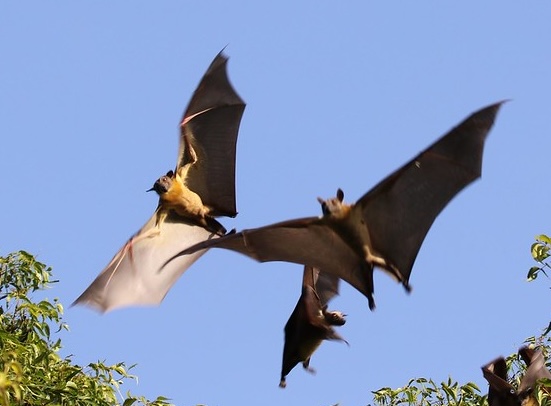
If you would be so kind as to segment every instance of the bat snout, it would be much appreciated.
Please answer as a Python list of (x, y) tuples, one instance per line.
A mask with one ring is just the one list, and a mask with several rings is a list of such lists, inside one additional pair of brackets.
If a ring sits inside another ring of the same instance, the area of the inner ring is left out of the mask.
[(160, 195), (167, 193), (171, 186), (173, 182), (171, 178), (165, 175), (161, 177), (157, 180), (155, 182), (151, 189), (150, 189), (145, 192), (153, 191), (157, 192)]
[(345, 320), (346, 315), (339, 311), (333, 311), (329, 312), (326, 312), (325, 315), (326, 320), (330, 325), (341, 326), (345, 324), (346, 322), (346, 318)]

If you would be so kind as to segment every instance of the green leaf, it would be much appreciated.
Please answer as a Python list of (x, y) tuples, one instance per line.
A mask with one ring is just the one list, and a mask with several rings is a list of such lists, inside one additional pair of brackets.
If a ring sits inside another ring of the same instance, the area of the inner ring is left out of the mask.
[(540, 267), (534, 266), (532, 267), (531, 267), (527, 275), (527, 279), (528, 281), (532, 281), (536, 279), (540, 270)]

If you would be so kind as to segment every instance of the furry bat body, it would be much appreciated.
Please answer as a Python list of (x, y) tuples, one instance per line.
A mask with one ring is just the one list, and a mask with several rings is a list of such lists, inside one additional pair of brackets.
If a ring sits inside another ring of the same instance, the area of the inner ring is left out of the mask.
[(138, 305), (151, 305), (160, 303), (175, 282), (205, 251), (200, 251), (186, 258), (180, 258), (167, 266), (162, 265), (180, 250), (183, 244), (189, 246), (225, 234), (225, 228), (213, 217), (222, 216), (234, 217), (237, 213), (235, 199), (235, 159), (238, 131), (245, 104), (233, 88), (227, 76), (226, 67), (228, 58), (220, 52), (212, 62), (195, 91), (180, 123), (180, 144), (176, 168), (158, 179), (150, 190), (155, 190), (159, 196), (158, 208), (147, 222), (117, 253), (108, 265), (74, 303), (92, 306), (102, 312), (125, 306)]
[(285, 327), (285, 339), (281, 374), (280, 387), (286, 388), (286, 377), (293, 368), (299, 363), (310, 372), (315, 372), (309, 365), (311, 357), (324, 340), (335, 340), (346, 341), (334, 331), (333, 326), (341, 326), (345, 324), (345, 317), (340, 311), (327, 311), (327, 304), (338, 292), (339, 278), (333, 275), (321, 272), (317, 269), (305, 265), (303, 276), (302, 293)]
[(371, 309), (375, 308), (373, 278), (374, 266), (380, 267), (409, 291), (409, 279), (414, 262), (423, 240), (436, 217), (456, 194), (480, 176), (484, 142), (502, 103), (497, 103), (474, 113), (405, 165), (383, 180), (355, 203), (350, 205), (343, 203), (344, 193), (339, 189), (336, 199), (320, 200), (323, 216), (297, 219), (224, 236), (215, 240), (205, 241), (184, 250), (173, 259), (211, 247), (225, 248), (239, 252), (261, 262), (272, 261), (285, 261), (307, 265), (321, 269), (346, 281), (367, 297)]

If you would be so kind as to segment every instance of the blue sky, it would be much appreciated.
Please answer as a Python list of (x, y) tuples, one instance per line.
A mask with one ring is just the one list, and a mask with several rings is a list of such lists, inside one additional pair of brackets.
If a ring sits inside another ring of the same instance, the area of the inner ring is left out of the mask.
[[(47, 294), (63, 302), (71, 332), (63, 335), (64, 354), (72, 354), (79, 365), (96, 361), (137, 363), (138, 385), (128, 384), (121, 389), (148, 396), (166, 395), (179, 405), (331, 405), (360, 405), (370, 403), (372, 391), (384, 386), (399, 387), (418, 375), (444, 381), (450, 375), (462, 382), (474, 381), (486, 388), (479, 367), (499, 355), (514, 352), (527, 336), (537, 334), (549, 321), (548, 282), (525, 283), (525, 275), (532, 262), (528, 251), (535, 235), (549, 231), (547, 169), (551, 150), (549, 94), (551, 89), (551, 3), (481, 2), (277, 2), (44, 2), (2, 2), (0, 9), (0, 131), (2, 135), (0, 237), (2, 254), (24, 248), (52, 267), (59, 282)], [(491, 103), (508, 98), (486, 143), (482, 178), (458, 195), (437, 219), (420, 250), (410, 280), (414, 290), (410, 295), (380, 271), (375, 276), (377, 310), (370, 313), (365, 298), (345, 284), (331, 306), (348, 314), (348, 323), (338, 330), (351, 344), (325, 343), (313, 357), (314, 377), (298, 368), (290, 373), (286, 390), (278, 388), (284, 325), (300, 293), (301, 266), (281, 263), (260, 264), (227, 250), (211, 250), (186, 272), (159, 307), (123, 309), (102, 316), (87, 308), (67, 306), (83, 291), (126, 240), (147, 220), (157, 205), (155, 195), (144, 193), (158, 176), (174, 166), (178, 142), (178, 122), (192, 92), (214, 56), (227, 44), (230, 80), (247, 104), (238, 141), (236, 188), (239, 216), (223, 221), (227, 228), (248, 228), (321, 213), (316, 197), (332, 197), (339, 186), (350, 203), (471, 113)]]

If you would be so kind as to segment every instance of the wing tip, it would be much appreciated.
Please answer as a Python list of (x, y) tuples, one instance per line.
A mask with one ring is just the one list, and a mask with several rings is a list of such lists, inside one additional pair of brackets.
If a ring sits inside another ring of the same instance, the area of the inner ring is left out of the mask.
[(488, 129), (492, 127), (499, 111), (503, 104), (504, 104), (512, 100), (510, 99), (504, 99), (502, 100), (482, 108), (472, 114), (464, 121), (477, 120), (482, 120), (487, 122)]
[(111, 310), (109, 307), (103, 305), (97, 301), (86, 298), (81, 295), (81, 296), (74, 301), (70, 306), (70, 308), (77, 306), (85, 306), (99, 313), (100, 314), (104, 314)]

